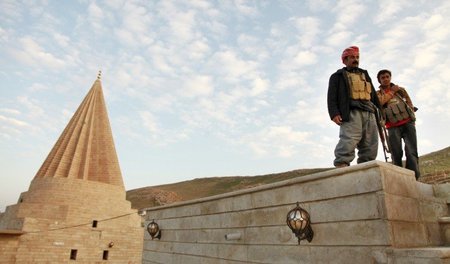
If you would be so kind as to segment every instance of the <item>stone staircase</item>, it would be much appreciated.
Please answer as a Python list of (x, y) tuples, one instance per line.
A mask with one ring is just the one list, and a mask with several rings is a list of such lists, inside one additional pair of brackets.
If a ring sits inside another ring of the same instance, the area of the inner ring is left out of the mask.
[(432, 188), (432, 195), (437, 199), (441, 199), (447, 202), (447, 213), (443, 216), (438, 217), (437, 221), (439, 225), (440, 237), (440, 245), (418, 248), (395, 248), (388, 252), (388, 264), (401, 264), (405, 263), (412, 264), (450, 264), (450, 183), (431, 185), (427, 185), (420, 183), (418, 183), (423, 194), (427, 195), (425, 190), (431, 186)]

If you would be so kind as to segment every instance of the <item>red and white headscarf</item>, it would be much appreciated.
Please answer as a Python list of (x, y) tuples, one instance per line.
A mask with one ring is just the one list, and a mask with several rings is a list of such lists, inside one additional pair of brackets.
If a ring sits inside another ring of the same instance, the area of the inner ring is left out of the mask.
[(359, 54), (359, 48), (356, 46), (353, 46), (346, 48), (343, 52), (341, 57), (343, 64), (345, 59), (347, 56), (353, 55), (355, 56)]

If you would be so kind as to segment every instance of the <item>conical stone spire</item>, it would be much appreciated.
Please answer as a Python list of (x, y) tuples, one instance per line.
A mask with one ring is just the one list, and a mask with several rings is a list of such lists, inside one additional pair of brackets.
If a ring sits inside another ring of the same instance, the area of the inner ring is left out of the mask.
[(52, 177), (80, 179), (91, 181), (96, 181), (119, 186), (124, 186), (112, 135), (106, 107), (104, 99), (100, 77), (100, 71), (97, 79), (54, 146), (43, 164), (35, 176), (35, 178), (39, 178)]

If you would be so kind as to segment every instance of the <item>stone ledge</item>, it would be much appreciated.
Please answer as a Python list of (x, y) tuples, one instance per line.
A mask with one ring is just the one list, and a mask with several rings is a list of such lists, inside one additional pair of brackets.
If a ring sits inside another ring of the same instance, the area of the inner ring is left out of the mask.
[(438, 220), (439, 223), (444, 224), (450, 224), (450, 217), (440, 217)]
[(9, 235), (21, 235), (25, 233), (25, 232), (20, 230), (4, 229), (0, 229), (0, 234)]
[(397, 249), (390, 249), (386, 250), (390, 253), (392, 253), (397, 257), (410, 257), (431, 258), (450, 258), (450, 247), (425, 247), (421, 248), (417, 248)]

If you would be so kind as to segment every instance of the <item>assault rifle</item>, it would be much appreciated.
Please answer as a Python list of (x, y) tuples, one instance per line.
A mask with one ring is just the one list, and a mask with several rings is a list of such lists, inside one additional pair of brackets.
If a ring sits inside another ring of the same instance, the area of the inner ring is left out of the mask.
[(390, 148), (388, 140), (388, 135), (386, 131), (385, 124), (385, 122), (381, 115), (380, 111), (381, 110), (376, 107), (375, 106), (376, 112), (375, 113), (377, 126), (378, 128), (378, 132), (383, 146), (383, 150), (386, 163), (387, 161), (388, 163), (388, 158), (387, 153), (390, 153)]

